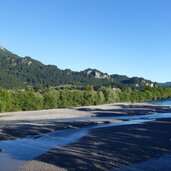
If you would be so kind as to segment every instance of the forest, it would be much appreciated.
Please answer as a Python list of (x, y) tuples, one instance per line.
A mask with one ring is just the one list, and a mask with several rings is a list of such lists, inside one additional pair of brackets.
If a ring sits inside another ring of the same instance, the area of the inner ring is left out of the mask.
[(111, 75), (102, 72), (96, 69), (89, 68), (79, 72), (68, 69), (63, 70), (54, 65), (45, 65), (39, 61), (33, 59), (27, 56), (23, 58), (11, 52), (6, 49), (0, 49), (0, 86), (7, 89), (24, 89), (29, 86), (34, 87), (40, 88), (39, 89), (69, 84), (79, 86), (81, 86), (83, 90), (87, 84), (93, 85), (96, 90), (102, 86), (109, 87), (109, 86), (114, 87), (120, 88), (127, 87), (135, 87), (139, 86), (139, 88), (152, 84), (157, 87), (157, 83), (147, 80), (143, 78), (137, 77), (130, 78), (124, 75), (113, 74)]
[(111, 103), (128, 102), (140, 102), (167, 98), (171, 98), (171, 88), (155, 87), (151, 87), (147, 86), (142, 91), (137, 89), (128, 87), (122, 90), (118, 88), (104, 87), (102, 86), (98, 89), (96, 91), (92, 85), (86, 85), (84, 90), (79, 90), (57, 89), (53, 88), (39, 89), (28, 88), (24, 89), (12, 90), (8, 90), (0, 87), (0, 112), (17, 111), (23, 111), (34, 110), (47, 109), (64, 108), (68, 108), (81, 106), (85, 106), (103, 104)]
[(15, 111), (38, 110), (43, 109), (66, 108), (81, 106), (96, 105), (100, 104), (124, 102), (137, 102), (167, 98), (171, 98), (171, 88), (162, 86), (158, 83), (139, 77), (134, 77), (130, 78), (124, 75), (113, 74), (109, 75), (98, 70), (89, 68), (83, 71), (77, 72), (68, 69), (62, 70), (53, 65), (45, 65), (39, 61), (33, 59), (27, 56), (23, 58), (11, 52), (4, 48), (0, 48), (0, 112)]

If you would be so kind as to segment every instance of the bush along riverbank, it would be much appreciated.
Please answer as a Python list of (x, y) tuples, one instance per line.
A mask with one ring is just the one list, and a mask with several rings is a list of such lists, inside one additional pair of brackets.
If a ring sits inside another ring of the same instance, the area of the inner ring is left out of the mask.
[(127, 102), (140, 102), (148, 100), (154, 100), (167, 98), (171, 98), (171, 88), (167, 88), (157, 87), (154, 88), (150, 87), (146, 87), (142, 90), (127, 88), (122, 90), (120, 89), (108, 87), (101, 87), (95, 91), (92, 85), (87, 85), (84, 90), (55, 90), (54, 88), (50, 88), (41, 90), (36, 90), (31, 88), (16, 90), (7, 90), (0, 87), (0, 112), (17, 111), (38, 110), (43, 109), (66, 108), (81, 106), (95, 105), (108, 103)]

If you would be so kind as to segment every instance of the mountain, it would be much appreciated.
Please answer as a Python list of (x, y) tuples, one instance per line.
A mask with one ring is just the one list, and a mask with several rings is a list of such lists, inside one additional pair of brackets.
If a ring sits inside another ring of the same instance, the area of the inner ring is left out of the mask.
[(96, 69), (88, 69), (79, 72), (75, 72), (69, 69), (63, 70), (59, 69), (57, 66), (51, 65), (45, 65), (39, 61), (35, 60), (30, 57), (26, 56), (27, 57), (21, 57), (13, 53), (2, 47), (0, 47), (0, 86), (10, 89), (15, 88), (23, 88), (29, 86), (43, 88), (51, 86), (56, 86), (68, 84), (83, 86), (90, 84), (97, 88), (101, 86), (106, 86), (119, 87), (121, 88), (125, 86), (139, 87), (146, 86), (153, 86), (156, 84), (152, 82), (143, 78), (134, 77), (132, 78), (125, 76), (115, 74), (113, 75), (109, 75), (100, 71)]
[(131, 85), (129, 86), (134, 85), (136, 87), (143, 87), (148, 86), (153, 87), (159, 85), (155, 82), (153, 82), (149, 80), (143, 79), (145, 78), (137, 77), (131, 77), (133, 78), (126, 77), (128, 76), (114, 74), (114, 75), (109, 76), (114, 79), (113, 80), (118, 82), (120, 84), (127, 85), (127, 86)]
[(99, 79), (108, 79), (109, 81), (110, 77), (107, 73), (103, 73), (103, 72), (96, 70), (98, 69), (92, 69), (90, 68), (85, 70), (82, 72), (88, 76), (92, 76)]
[(168, 82), (164, 83), (160, 83), (161, 86), (166, 87), (171, 87), (171, 82)]

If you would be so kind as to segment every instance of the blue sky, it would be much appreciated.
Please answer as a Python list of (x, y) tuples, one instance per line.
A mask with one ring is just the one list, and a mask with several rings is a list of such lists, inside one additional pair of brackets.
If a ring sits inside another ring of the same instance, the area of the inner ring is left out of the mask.
[(63, 69), (69, 68), (75, 71), (79, 71), (88, 68), (95, 68), (110, 74), (116, 73), (131, 76), (139, 76), (159, 82), (171, 81), (171, 9), (171, 0), (0, 0), (0, 44), (15, 53), (21, 56), (30, 56), (35, 59), (39, 60), (46, 64), (53, 64)]

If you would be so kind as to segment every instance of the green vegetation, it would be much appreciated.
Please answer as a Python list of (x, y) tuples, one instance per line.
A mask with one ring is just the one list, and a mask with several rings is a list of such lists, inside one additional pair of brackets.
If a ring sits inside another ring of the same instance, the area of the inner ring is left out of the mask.
[(25, 57), (23, 58), (16, 55), (12, 53), (5, 49), (0, 49), (0, 86), (7, 89), (20, 89), (30, 87), (37, 89), (53, 87), (57, 90), (83, 90), (86, 85), (89, 84), (94, 86), (95, 90), (98, 90), (101, 86), (110, 87), (108, 86), (114, 87), (121, 88), (127, 88), (128, 86), (134, 88), (140, 88), (138, 89), (144, 88), (144, 86), (153, 84), (153, 86), (157, 86), (157, 84), (145, 79), (136, 77), (130, 78), (126, 76), (118, 75), (109, 75), (95, 69), (87, 69), (83, 71), (79, 72), (74, 72), (69, 69), (63, 70), (59, 69), (57, 66), (51, 65), (45, 65), (40, 62), (29, 57)]
[(136, 77), (130, 78), (129, 77), (115, 74), (113, 75), (108, 75), (107, 73), (103, 73), (95, 69), (89, 69), (79, 72), (70, 71), (70, 69), (62, 70), (53, 65), (45, 65), (40, 62), (29, 57), (20, 57), (3, 48), (0, 48), (0, 86), (4, 88), (0, 88), (0, 112), (27, 110), (49, 109), (56, 108), (62, 108), (79, 106), (103, 104), (105, 103), (126, 102), (138, 102), (146, 100), (153, 100), (171, 97), (171, 88), (163, 88), (158, 84), (145, 79)]
[(171, 98), (171, 88), (164, 88), (160, 87), (156, 88), (146, 87), (142, 90), (134, 89), (129, 87), (129, 88), (121, 90), (122, 89), (114, 89), (110, 87), (101, 87), (95, 91), (92, 85), (87, 85), (84, 90), (56, 90), (53, 88), (49, 88), (42, 90), (34, 90), (30, 88), (17, 90), (7, 90), (3, 88), (0, 88), (0, 112), (15, 111), (38, 110), (42, 109), (63, 108), (81, 106), (94, 105), (107, 103), (126, 102), (139, 102), (147, 100), (153, 100), (165, 98)]

